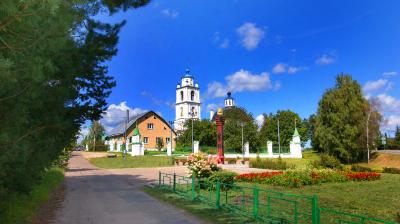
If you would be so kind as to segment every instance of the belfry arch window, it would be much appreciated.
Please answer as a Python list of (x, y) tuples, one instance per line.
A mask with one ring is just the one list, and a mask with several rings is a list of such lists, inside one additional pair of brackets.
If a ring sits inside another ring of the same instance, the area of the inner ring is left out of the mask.
[(180, 96), (182, 102), (184, 98), (184, 94), (183, 91), (180, 91)]
[(195, 92), (193, 91), (191, 91), (191, 101), (194, 101)]

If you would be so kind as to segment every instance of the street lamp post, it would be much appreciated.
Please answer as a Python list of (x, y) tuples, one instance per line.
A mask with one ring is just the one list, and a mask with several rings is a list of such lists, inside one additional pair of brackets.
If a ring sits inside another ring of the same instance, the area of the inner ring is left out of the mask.
[(241, 135), (242, 139), (241, 137), (242, 145), (242, 157), (244, 161), (244, 154), (245, 156), (244, 147), (244, 135), (243, 134), (244, 122), (240, 122), (241, 130)]
[(280, 137), (280, 131), (279, 118), (278, 120), (278, 124), (277, 122), (278, 128), (278, 145), (279, 153), (279, 157), (281, 157), (281, 152)]
[(192, 153), (194, 153), (194, 135), (193, 126), (193, 122), (194, 112), (189, 112), (189, 114), (191, 117), (191, 124), (192, 128), (191, 133), (192, 131), (191, 135), (192, 134), (191, 138), (192, 144)]

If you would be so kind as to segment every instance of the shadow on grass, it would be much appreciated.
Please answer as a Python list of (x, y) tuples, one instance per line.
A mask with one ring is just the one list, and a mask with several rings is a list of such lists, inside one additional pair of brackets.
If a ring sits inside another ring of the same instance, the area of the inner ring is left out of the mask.
[(224, 210), (215, 208), (210, 205), (203, 203), (199, 201), (194, 201), (183, 198), (176, 194), (168, 191), (146, 186), (141, 189), (151, 196), (176, 207), (184, 210), (204, 220), (208, 221), (212, 223), (219, 223), (223, 224), (228, 223), (234, 224), (239, 223), (259, 223), (255, 220)]

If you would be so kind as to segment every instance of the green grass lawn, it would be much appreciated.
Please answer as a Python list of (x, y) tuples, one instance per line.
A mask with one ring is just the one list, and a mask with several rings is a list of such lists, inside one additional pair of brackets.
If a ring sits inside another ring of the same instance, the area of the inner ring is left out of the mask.
[(124, 157), (110, 158), (93, 158), (89, 160), (92, 164), (100, 168), (110, 169), (121, 168), (128, 168), (151, 167), (160, 167), (173, 166), (173, 159), (172, 157), (162, 156), (153, 156), (149, 155), (147, 156), (130, 156), (123, 158)]
[(281, 159), (284, 161), (288, 164), (292, 164), (295, 165), (296, 168), (304, 168), (311, 163), (320, 159), (319, 155), (317, 152), (309, 150), (302, 152), (303, 158), (301, 159)]
[(203, 203), (196, 201), (188, 200), (181, 197), (177, 194), (168, 191), (157, 189), (159, 188), (144, 187), (142, 190), (151, 196), (160, 200), (168, 203), (178, 208), (183, 209), (192, 214), (200, 218), (208, 221), (211, 223), (223, 224), (230, 223), (257, 223), (253, 221), (255, 220), (250, 219), (222, 210), (217, 209), (213, 206)]
[(29, 223), (39, 209), (40, 205), (48, 200), (51, 193), (63, 182), (64, 178), (64, 171), (59, 168), (51, 168), (43, 174), (42, 180), (38, 183), (34, 185), (32, 191), (28, 194), (13, 193), (8, 195), (8, 196), (5, 200), (0, 202), (0, 223), (5, 224), (25, 223)]
[(399, 221), (400, 207), (400, 175), (396, 174), (382, 174), (381, 179), (374, 181), (360, 181), (362, 182), (353, 181), (341, 183), (328, 183), (317, 185), (305, 186), (301, 188), (288, 188), (277, 186), (265, 185), (261, 184), (239, 183), (240, 185), (247, 186), (252, 186), (281, 192), (305, 195), (311, 195), (316, 194), (318, 197), (318, 202), (320, 207), (329, 208), (345, 212), (364, 215), (389, 221)]

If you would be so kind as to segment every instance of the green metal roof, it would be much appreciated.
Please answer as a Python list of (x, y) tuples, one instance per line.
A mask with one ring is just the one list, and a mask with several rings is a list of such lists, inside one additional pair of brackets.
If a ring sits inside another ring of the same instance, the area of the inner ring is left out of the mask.
[(295, 127), (295, 131), (294, 132), (293, 137), (298, 136), (300, 136), (298, 132), (297, 127)]
[(140, 133), (138, 127), (136, 126), (133, 132), (134, 137), (135, 136), (140, 135)]

